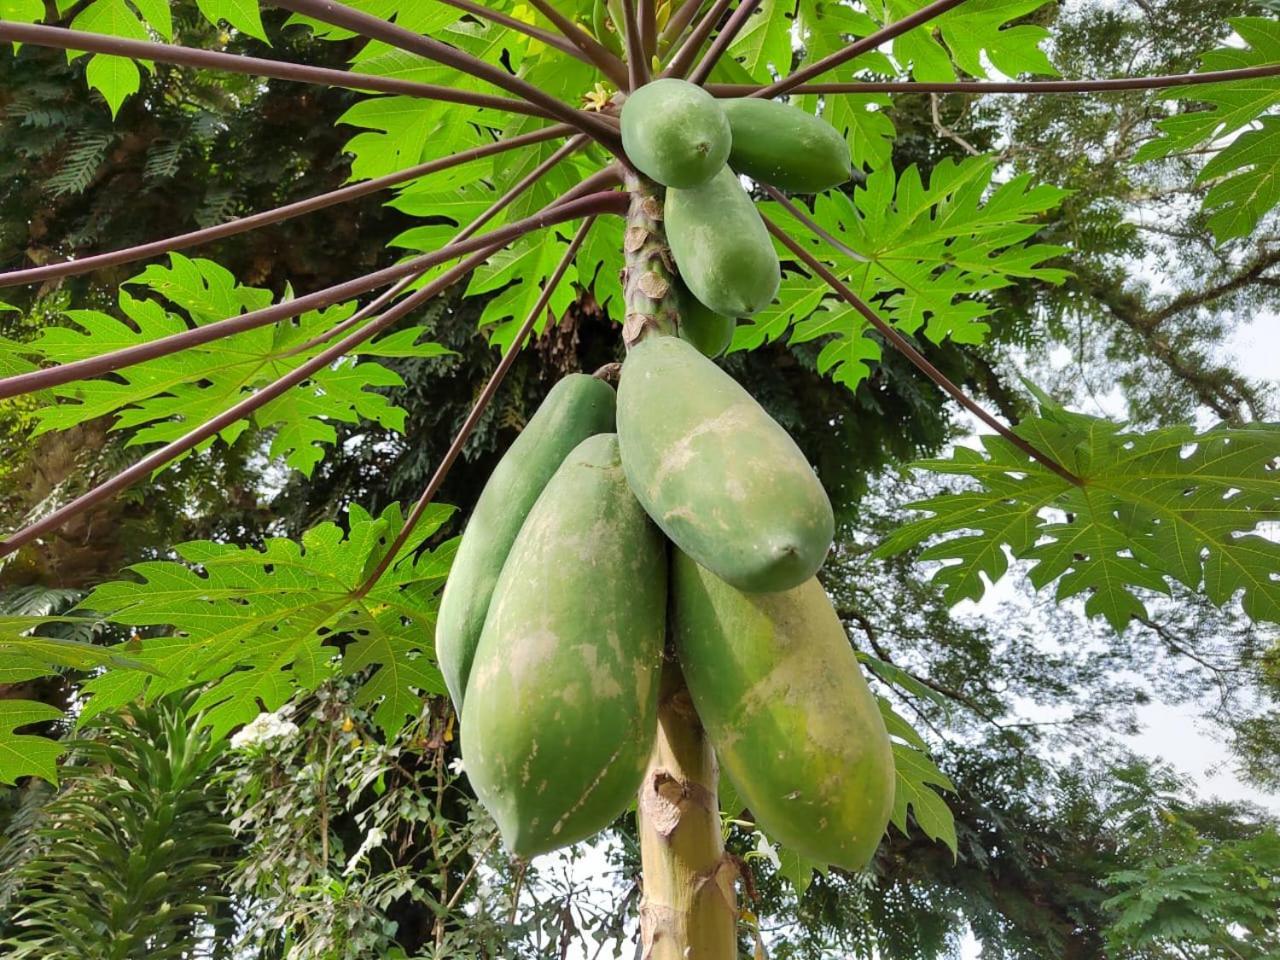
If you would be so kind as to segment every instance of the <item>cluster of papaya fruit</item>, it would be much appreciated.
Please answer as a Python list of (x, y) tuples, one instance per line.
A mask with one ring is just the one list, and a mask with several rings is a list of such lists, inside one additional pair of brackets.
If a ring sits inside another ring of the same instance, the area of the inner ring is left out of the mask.
[[(528, 857), (592, 836), (626, 810), (640, 786), (657, 732), (659, 681), (665, 654), (675, 657), (722, 769), (768, 834), (805, 856), (850, 868), (863, 867), (879, 843), (892, 806), (894, 774), (888, 735), (838, 616), (816, 576), (833, 538), (833, 511), (819, 480), (792, 438), (739, 384), (689, 341), (652, 328), (630, 346), (616, 392), (603, 380), (577, 373), (559, 381), (490, 476), (462, 539), (439, 611), (435, 650), (460, 716), (463, 760), (468, 777), (514, 853)], [(724, 316), (739, 316), (772, 300), (779, 270), (771, 243), (734, 169), (780, 183), (790, 174), (750, 166), (753, 105), (738, 120), (688, 95), (689, 83), (658, 81), (631, 94), (644, 113), (623, 113), (624, 145), (634, 166), (667, 185), (664, 221), (678, 270), (689, 287), (678, 312), (687, 317), (686, 295)], [(743, 221), (750, 212), (761, 235), (753, 264), (773, 263), (773, 277), (730, 302), (726, 294), (742, 263), (717, 274), (712, 265), (726, 253), (697, 231), (743, 234), (744, 224), (722, 225), (721, 202)], [(806, 168), (803, 190), (826, 181)], [(843, 175), (848, 176), (848, 150), (841, 140)]]
[[(664, 212), (666, 238), (682, 284), (682, 302), (694, 335), (687, 337), (712, 357), (727, 347), (736, 320), (759, 311), (774, 299), (780, 282), (780, 265), (773, 242), (738, 174), (796, 193), (815, 194), (847, 181), (851, 174), (850, 150), (840, 133), (827, 123), (799, 108), (769, 100), (748, 98), (718, 100), (700, 86), (667, 77), (638, 88), (624, 102), (620, 116), (623, 147), (630, 164), (666, 189)], [(701, 331), (718, 331), (718, 338)]]

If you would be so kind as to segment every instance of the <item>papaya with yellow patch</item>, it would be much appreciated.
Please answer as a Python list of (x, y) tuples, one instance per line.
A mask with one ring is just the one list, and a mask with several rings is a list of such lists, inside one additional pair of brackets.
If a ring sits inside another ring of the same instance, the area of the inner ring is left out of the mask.
[(826, 121), (798, 107), (759, 98), (722, 99), (721, 104), (731, 128), (733, 141), (728, 164), (738, 172), (788, 192), (808, 194), (821, 192), (848, 181), (852, 172), (850, 148), (842, 135)]
[(895, 770), (891, 744), (880, 713), (835, 610), (816, 577), (789, 591), (766, 594), (743, 594), (677, 550), (672, 565), (672, 632), (688, 690), (723, 770), (765, 833), (807, 858), (857, 871), (870, 861), (886, 829), (894, 802)]
[(567, 455), (586, 437), (614, 431), (615, 393), (606, 382), (584, 374), (570, 374), (555, 385), (493, 471), (476, 504), (461, 541), (444, 590), (437, 619), (436, 648), (438, 662), (454, 704), (461, 710), (467, 681), (492, 594), (506, 557), (531, 507)]
[(667, 568), (666, 544), (630, 491), (622, 469), (615, 435), (605, 434), (585, 439), (565, 460), (536, 501), (512, 547), (495, 588), (468, 683), (461, 721), (463, 766), (477, 795), (496, 821), (508, 849), (527, 858), (593, 836), (626, 810), (638, 789), (656, 733), (658, 684), (665, 633)]
[(664, 218), (668, 244), (681, 280), (701, 303), (718, 314), (733, 318), (747, 317), (770, 305), (780, 285), (780, 262), (766, 228), (752, 200), (734, 172), (726, 165), (710, 181), (689, 189), (668, 189), (664, 203)]
[(654, 334), (633, 345), (622, 367), (618, 395), (617, 424), (623, 465), (636, 498), (672, 542), (723, 579), (746, 591), (765, 592), (789, 589), (809, 579), (823, 563), (833, 538), (834, 520), (830, 502), (810, 464), (785, 430), (730, 376), (682, 339)]

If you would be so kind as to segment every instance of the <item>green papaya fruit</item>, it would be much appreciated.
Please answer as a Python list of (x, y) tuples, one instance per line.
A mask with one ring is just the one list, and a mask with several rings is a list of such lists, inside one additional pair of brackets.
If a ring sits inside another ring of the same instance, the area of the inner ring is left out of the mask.
[(664, 218), (668, 243), (682, 281), (702, 304), (723, 316), (747, 317), (770, 304), (780, 285), (780, 263), (771, 239), (752, 200), (732, 170), (726, 166), (710, 180), (698, 187), (667, 190), (664, 207)]
[(504, 562), (524, 520), (542, 490), (568, 454), (585, 438), (614, 430), (615, 396), (613, 389), (603, 381), (584, 374), (570, 374), (555, 385), (494, 470), (480, 495), (461, 541), (444, 590), (437, 619), (436, 648), (438, 662), (456, 708), (461, 709), (469, 673), (494, 588)]
[(724, 771), (766, 833), (806, 857), (856, 871), (870, 860), (887, 826), (894, 800), (895, 770), (890, 742), (874, 696), (868, 687), (841, 622), (816, 577), (785, 593), (743, 594), (677, 550), (672, 567), (672, 628), (678, 656), (693, 702)]
[(526, 858), (587, 838), (609, 824), (627, 808), (639, 787), (656, 732), (658, 687), (665, 632), (667, 559), (664, 541), (627, 487), (614, 434), (593, 436), (577, 446), (553, 476), (526, 519), (498, 579), (471, 672), (461, 720), (463, 766), (479, 798), (494, 817), (510, 851)]
[(705, 182), (722, 169), (730, 153), (731, 137), (728, 123), (717, 100), (700, 87), (677, 78), (663, 78), (640, 87), (628, 95), (620, 114), (623, 148), (628, 160), (645, 175), (667, 187), (693, 187)]
[(693, 345), (705, 356), (712, 358), (720, 356), (731, 343), (736, 323), (734, 318), (721, 315), (702, 304), (681, 284), (679, 290), (680, 315), (677, 336)]
[(758, 98), (722, 99), (721, 104), (732, 128), (732, 147), (728, 163), (734, 170), (788, 192), (817, 193), (850, 180), (852, 169), (849, 145), (837, 130), (825, 121), (795, 106)]
[(677, 546), (731, 584), (748, 591), (765, 592), (790, 589), (810, 578), (821, 565), (832, 541), (834, 523), (831, 505), (816, 475), (792, 439), (736, 381), (687, 343), (675, 337), (650, 335), (632, 347), (622, 367), (618, 395), (617, 425), (623, 464), (633, 492), (650, 516)]

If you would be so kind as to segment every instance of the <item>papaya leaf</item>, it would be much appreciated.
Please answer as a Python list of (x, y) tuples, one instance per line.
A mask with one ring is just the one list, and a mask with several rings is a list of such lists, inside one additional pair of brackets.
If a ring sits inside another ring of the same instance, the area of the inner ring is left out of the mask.
[(48, 704), (24, 700), (0, 700), (0, 784), (14, 784), (19, 777), (36, 776), (56, 785), (57, 781), (56, 759), (66, 750), (65, 746), (46, 737), (16, 733), (18, 729), (34, 724), (50, 722), (62, 718), (62, 711)]
[[(128, 58), (103, 54), (91, 54), (86, 69), (86, 80), (91, 88), (97, 89), (104, 97), (114, 118), (125, 98), (136, 91), (140, 84), (140, 73), (134, 62)], [(94, 0), (77, 15), (71, 25), (72, 29), (105, 34), (136, 40), (151, 40), (145, 25), (137, 13), (123, 0)], [(69, 62), (87, 55), (74, 51), (67, 52)], [(171, 35), (172, 26), (170, 21), (167, 27)]]
[(84, 623), (86, 619), (75, 617), (34, 617), (0, 616), (0, 683), (16, 683), (52, 674), (64, 669), (88, 671), (109, 667), (124, 669), (154, 669), (128, 655), (137, 648), (132, 644), (100, 645), (63, 637), (34, 635), (32, 631), (45, 627)]
[(261, 21), (258, 0), (197, 0), (197, 5), (202, 14), (213, 24), (218, 25), (223, 20), (241, 32), (265, 42), (268, 40)]
[(398, 503), (375, 517), (353, 504), (347, 515), (348, 531), (329, 521), (307, 531), (299, 542), (273, 537), (259, 549), (205, 541), (184, 542), (173, 549), (181, 560), (144, 562), (128, 568), (138, 578), (99, 585), (82, 604), (110, 621), (134, 627), (171, 627), (172, 635), (144, 639), (131, 657), (158, 673), (111, 670), (84, 685), (89, 698), (80, 721), (142, 695), (150, 699), (197, 684), (206, 686), (195, 705), (217, 738), (257, 715), (261, 708), (276, 709), (298, 692), (312, 689), (337, 672), (369, 674), (359, 702), (376, 705), (373, 718), (390, 736), (420, 707), (420, 692), (444, 692), (431, 643), (438, 600), (456, 543), (418, 551), (452, 513), (451, 506), (431, 506), (388, 571), (365, 597), (355, 593), (404, 523)]
[[(816, 236), (778, 203), (764, 203), (765, 213), (807, 247), (864, 300), (874, 304), (885, 320), (908, 335), (921, 333), (932, 342), (982, 343), (988, 329), (984, 319), (992, 309), (981, 295), (1029, 278), (1057, 284), (1067, 277), (1065, 271), (1043, 265), (1065, 249), (1031, 240), (1039, 228), (1036, 218), (1059, 202), (1066, 192), (1050, 185), (1033, 186), (1025, 175), (993, 186), (994, 164), (989, 157), (973, 157), (958, 163), (946, 158), (933, 169), (927, 184), (913, 164), (896, 177), (891, 165), (874, 171), (851, 195), (833, 190), (814, 199), (813, 219), (845, 246), (843, 250)], [(777, 338), (789, 329), (793, 343), (822, 338), (826, 341), (818, 361), (821, 371), (854, 390), (881, 356), (879, 343), (867, 338), (867, 321), (820, 284), (789, 270), (774, 304), (737, 328), (733, 349), (742, 349)], [(779, 255), (786, 259), (788, 251), (779, 245)]]
[[(1133, 157), (1138, 163), (1204, 147), (1217, 149), (1198, 173), (1198, 182), (1213, 184), (1202, 204), (1209, 216), (1208, 225), (1219, 243), (1249, 235), (1261, 217), (1280, 201), (1280, 77), (1266, 77), (1167, 90), (1159, 95), (1164, 99), (1207, 104), (1209, 108), (1176, 113), (1156, 123), (1163, 135), (1144, 144)], [(1280, 22), (1270, 17), (1240, 17), (1229, 21), (1247, 47), (1227, 46), (1208, 52), (1200, 59), (1204, 72), (1263, 65), (1280, 61)]]
[[(316, 355), (329, 344), (310, 342), (352, 314), (356, 305), (347, 303), (229, 337), (119, 370), (114, 378), (72, 383), (49, 390), (51, 401), (33, 411), (38, 433), (69, 428), (99, 416), (114, 415), (113, 430), (129, 430), (128, 445), (168, 443)], [(119, 317), (97, 310), (66, 310), (74, 327), (47, 327), (21, 351), (45, 361), (63, 363), (138, 344), (271, 304), (271, 291), (239, 285), (228, 271), (209, 260), (192, 260), (174, 253), (169, 267), (153, 265), (127, 283), (156, 298), (137, 298), (123, 286), (118, 293)], [(435, 357), (449, 352), (437, 343), (417, 343), (421, 328), (399, 331), (371, 341), (255, 412), (253, 423), (260, 429), (273, 431), (270, 456), (283, 458), (287, 466), (309, 475), (337, 436), (334, 422), (355, 423), (368, 418), (393, 431), (402, 431), (407, 413), (374, 389), (403, 385), (401, 377), (379, 363), (358, 361), (357, 356), (400, 357)], [(232, 443), (250, 424), (240, 420), (221, 431), (222, 440)]]
[(912, 815), (918, 828), (933, 840), (942, 842), (957, 856), (958, 846), (953, 814), (937, 789), (954, 791), (954, 785), (937, 767), (927, 754), (904, 743), (895, 741), (892, 745), (895, 768), (895, 794), (891, 823), (905, 835), (909, 831), (908, 812)]
[(944, 563), (934, 575), (951, 603), (982, 598), (986, 580), (995, 581), (1008, 570), (1009, 556), (1030, 561), (1029, 580), (1038, 589), (1056, 581), (1058, 600), (1083, 594), (1085, 614), (1103, 618), (1120, 633), (1132, 618), (1148, 615), (1140, 591), (1169, 593), (1173, 581), (1203, 592), (1220, 607), (1238, 596), (1245, 613), (1256, 621), (1280, 622), (1280, 543), (1262, 534), (1262, 525), (1280, 519), (1280, 481), (1275, 470), (1280, 448), (1280, 424), (1261, 423), (1199, 431), (1185, 424), (1140, 433), (1103, 419), (1067, 411), (1045, 400), (1038, 417), (1025, 420), (1014, 431), (1082, 478), (1078, 488), (1029, 458), (1009, 442), (996, 436), (982, 437), (982, 451), (958, 447), (950, 458), (917, 463), (922, 470), (970, 477), (969, 486), (909, 505), (927, 515), (902, 526), (877, 549), (883, 557), (932, 540), (920, 558)]

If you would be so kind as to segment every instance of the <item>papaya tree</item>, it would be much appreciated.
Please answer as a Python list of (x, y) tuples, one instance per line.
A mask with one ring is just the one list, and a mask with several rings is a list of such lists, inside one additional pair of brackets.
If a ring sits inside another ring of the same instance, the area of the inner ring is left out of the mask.
[[(781, 339), (822, 341), (818, 369), (855, 390), (892, 348), (985, 426), (982, 444), (920, 465), (961, 485), (912, 505), (919, 516), (883, 540), (882, 555), (920, 547), (948, 601), (975, 600), (1019, 558), (1034, 582), (1119, 631), (1147, 616), (1143, 596), (1187, 588), (1260, 621), (1280, 621), (1280, 547), (1259, 528), (1278, 517), (1280, 429), (1256, 421), (1142, 430), (1069, 410), (1032, 386), (1038, 411), (1012, 427), (977, 403), (926, 356), (931, 345), (982, 343), (994, 293), (1018, 281), (1062, 284), (1061, 247), (1038, 239), (1039, 220), (1066, 192), (1023, 175), (1003, 180), (991, 155), (897, 171), (886, 162), (896, 133), (883, 108), (892, 95), (1084, 96), (1131, 89), (1206, 107), (1169, 114), (1139, 160), (1203, 150), (1206, 221), (1221, 244), (1249, 234), (1276, 202), (1274, 108), (1280, 101), (1280, 30), (1272, 17), (1238, 17), (1231, 25), (1240, 42), (1208, 53), (1195, 73), (1062, 80), (1045, 51), (1038, 0), (902, 0), (853, 6), (747, 0), (598, 0), (593, 4), (278, 0), (270, 6), (201, 0), (209, 22), (257, 38), (291, 30), (354, 46), (349, 70), (180, 45), (167, 3), (96, 0), (78, 5), (17, 0), (1, 6), (0, 41), (67, 50), (114, 114), (158, 63), (370, 93), (350, 110), (352, 185), (176, 236), (3, 272), (0, 285), (40, 284), (165, 256), (119, 287), (117, 313), (79, 308), (24, 342), (0, 342), (0, 398), (27, 398), (40, 432), (110, 415), (147, 454), (0, 541), (0, 554), (13, 556), (152, 475), (256, 427), (272, 437), (265, 456), (306, 477), (324, 458), (340, 423), (404, 424), (396, 374), (377, 358), (440, 357), (448, 351), (400, 322), (462, 283), (501, 358), (415, 504), (371, 514), (353, 502), (345, 520), (253, 546), (192, 541), (95, 589), (72, 615), (6, 618), (0, 628), (6, 683), (69, 667), (92, 670), (79, 718), (198, 685), (200, 716), (217, 738), (340, 672), (365, 677), (360, 697), (389, 734), (416, 713), (423, 693), (453, 695), (468, 778), (514, 854), (529, 857), (594, 835), (636, 802), (644, 875), (640, 916), (644, 956), (725, 958), (737, 955), (741, 863), (724, 851), (721, 814), (750, 817), (799, 867), (863, 867), (890, 822), (955, 847), (944, 778), (910, 725), (868, 687), (862, 665), (890, 683), (902, 680), (888, 661), (855, 653), (817, 576), (836, 522), (824, 484), (787, 433), (713, 358)], [(575, 300), (575, 285), (620, 322), (619, 362), (564, 378), (490, 478), (460, 545), (433, 537), (450, 515), (435, 496), (520, 352)], [(247, 286), (215, 263), (179, 252), (387, 191), (418, 224), (394, 241), (406, 259), (300, 295)], [(49, 704), (0, 699), (0, 778), (55, 777), (62, 745), (27, 729), (62, 716)], [(116, 647), (83, 643), (65, 629), (95, 619), (146, 632)]]

